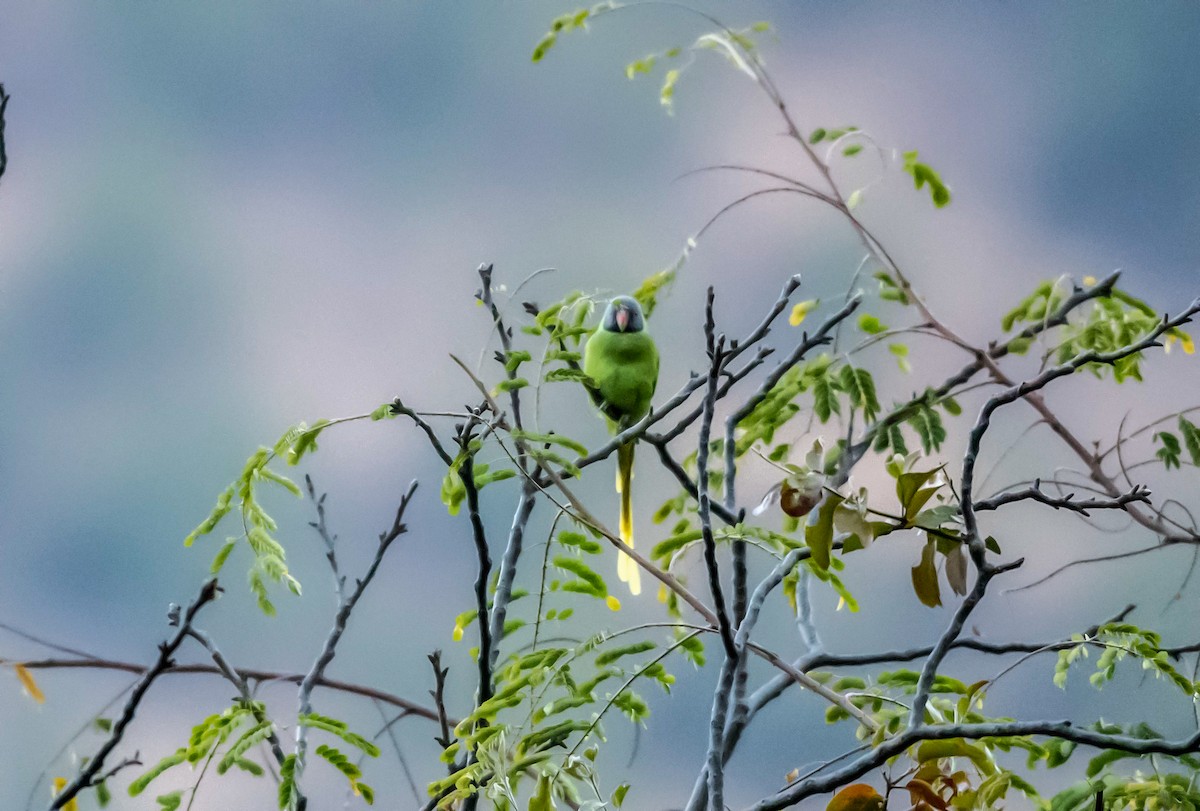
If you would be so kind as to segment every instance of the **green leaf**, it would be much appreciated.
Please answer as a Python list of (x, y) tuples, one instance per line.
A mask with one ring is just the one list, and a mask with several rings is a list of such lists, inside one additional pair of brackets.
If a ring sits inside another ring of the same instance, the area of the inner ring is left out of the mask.
[(510, 468), (502, 468), (494, 471), (480, 472), (478, 469), (474, 470), (474, 481), (477, 491), (490, 484), (517, 476), (516, 471)]
[(868, 334), (873, 335), (881, 333), (888, 329), (887, 325), (883, 324), (876, 316), (868, 313), (864, 313), (859, 318), (857, 322), (858, 328), (862, 331)]
[(306, 428), (301, 424), (302, 430), (291, 444), (287, 452), (287, 463), (292, 466), (297, 465), (303, 458), (307, 454), (318, 450), (317, 439), (324, 428), (331, 423), (326, 419), (320, 419), (311, 426)]
[(914, 406), (912, 412), (907, 418), (907, 423), (912, 426), (920, 438), (924, 452), (928, 454), (939, 449), (941, 445), (947, 438), (947, 434), (940, 416), (927, 402), (920, 402)]
[(936, 607), (941, 605), (939, 584), (935, 564), (935, 546), (933, 542), (927, 542), (923, 548), (920, 563), (911, 569), (913, 587), (916, 594), (922, 603), (930, 607)]
[(839, 370), (839, 385), (849, 396), (852, 405), (862, 409), (864, 417), (869, 421), (874, 420), (881, 409), (877, 396), (873, 378), (867, 370), (845, 365)]
[(840, 413), (838, 400), (830, 381), (828, 375), (821, 375), (813, 382), (814, 412), (820, 421), (824, 423), (828, 421), (833, 413)]
[(513, 430), (509, 433), (516, 440), (528, 443), (558, 445), (566, 448), (581, 456), (587, 455), (588, 451), (586, 447), (577, 441), (565, 435), (554, 433), (537, 433), (518, 430)]
[(851, 157), (861, 152), (863, 148), (861, 144), (851, 144), (843, 149), (843, 156), (847, 157)]
[(1183, 438), (1185, 447), (1186, 447), (1194, 465), (1200, 466), (1200, 429), (1195, 425), (1182, 416), (1179, 416), (1178, 426)]
[(580, 533), (568, 531), (560, 531), (556, 537), (558, 542), (562, 545), (578, 549), (587, 554), (599, 554), (603, 548), (599, 543), (588, 538)]
[(670, 111), (673, 106), (673, 98), (676, 86), (680, 73), (680, 69), (671, 69), (667, 71), (665, 79), (660, 92), (660, 104)]
[(880, 288), (879, 295), (882, 300), (893, 301), (906, 305), (910, 303), (907, 295), (896, 280), (891, 277), (886, 271), (880, 270), (873, 274), (873, 278), (877, 279), (880, 284)]
[(911, 365), (908, 360), (909, 351), (907, 345), (900, 343), (889, 343), (888, 349), (896, 358), (898, 367), (905, 373), (911, 372)]
[(373, 788), (365, 783), (359, 782), (354, 782), (352, 788), (353, 791), (361, 796), (366, 804), (373, 806), (375, 797)]
[(525, 350), (509, 350), (505, 356), (504, 367), (507, 373), (514, 374), (521, 363), (532, 360), (531, 353)]
[(554, 807), (552, 796), (552, 780), (549, 774), (542, 772), (538, 777), (535, 790), (529, 801), (528, 807), (528, 811), (551, 811)]
[[(897, 497), (903, 509), (904, 517), (907, 523), (912, 523), (923, 507), (942, 485), (940, 479), (936, 477), (940, 470), (936, 468), (928, 471), (913, 471), (906, 473), (901, 473), (897, 478), (896, 491)], [(929, 484), (930, 480), (934, 480), (934, 484)]]
[(300, 716), (298, 720), (302, 725), (328, 732), (357, 748), (370, 757), (379, 757), (380, 751), (376, 745), (357, 734), (350, 731), (345, 723), (336, 719), (314, 713)]
[(827, 134), (826, 130), (822, 128), (818, 128), (813, 130), (808, 139), (810, 144), (816, 144), (823, 140)]
[(295, 807), (299, 797), (299, 793), (295, 781), (296, 754), (289, 754), (285, 759), (280, 768), (280, 781), (278, 791), (278, 805), (280, 809), (290, 809)]
[(228, 558), (237, 544), (237, 538), (229, 538), (222, 547), (214, 558), (210, 568), (210, 573), (216, 576), (220, 572)]
[(1102, 752), (1096, 757), (1091, 759), (1088, 764), (1086, 770), (1086, 776), (1090, 778), (1094, 777), (1109, 765), (1119, 760), (1137, 756), (1132, 754), (1118, 750), (1108, 750)]
[(915, 188), (919, 190), (928, 183), (933, 204), (938, 208), (945, 207), (950, 201), (950, 192), (941, 179), (937, 172), (927, 165), (916, 160), (919, 154), (915, 151), (905, 153), (905, 159), (904, 170), (913, 177)]
[(371, 412), (370, 419), (373, 421), (379, 421), (387, 419), (391, 419), (399, 415), (393, 408), (393, 402), (388, 402), (381, 405)]
[(315, 754), (323, 758), (346, 777), (352, 785), (361, 777), (361, 771), (357, 765), (336, 748), (322, 744), (316, 747)]
[(648, 320), (656, 306), (659, 294), (664, 293), (676, 279), (679, 264), (670, 267), (652, 274), (643, 281), (633, 295), (642, 307), (644, 315)]
[(614, 790), (611, 796), (611, 802), (615, 808), (621, 808), (631, 785), (627, 783), (623, 783)]
[(1155, 434), (1154, 439), (1158, 440), (1163, 446), (1156, 451), (1156, 457), (1163, 461), (1165, 467), (1169, 469), (1173, 466), (1177, 468), (1181, 467), (1181, 455), (1182, 449), (1178, 438), (1170, 432), (1163, 431)]
[(612, 663), (623, 657), (649, 651), (654, 649), (658, 646), (653, 641), (648, 640), (640, 642), (634, 643), (605, 651), (597, 656), (594, 663), (599, 667), (603, 667)]
[(300, 487), (293, 481), (285, 476), (279, 474), (267, 467), (263, 466), (257, 470), (257, 475), (263, 479), (277, 484), (289, 492), (298, 497), (302, 495)]
[(993, 774), (996, 770), (996, 766), (983, 747), (960, 738), (954, 739), (927, 741), (922, 742), (917, 749), (916, 759), (921, 763), (945, 758), (962, 757), (968, 758), (982, 774)]
[(220, 494), (216, 505), (207, 518), (188, 535), (184, 541), (185, 547), (190, 547), (198, 537), (211, 533), (220, 521), (232, 508), (232, 501), (235, 491), (235, 486), (231, 485)]
[(178, 790), (156, 797), (156, 801), (161, 811), (177, 811), (180, 807), (182, 803), (183, 790)]
[(834, 529), (833, 522), (837, 507), (845, 500), (835, 493), (826, 492), (823, 500), (818, 508), (816, 520), (806, 525), (805, 530), (805, 542), (810, 549), (813, 563), (821, 569), (829, 569)]
[(532, 54), (532, 61), (536, 63), (541, 61), (549, 50), (553, 47), (556, 42), (557, 38), (556, 34), (552, 33), (548, 33), (535, 47)]
[(591, 377), (581, 370), (568, 367), (551, 369), (544, 377), (545, 382), (578, 382), (590, 388), (595, 388), (595, 383)]
[(131, 797), (135, 797), (142, 793), (150, 782), (169, 769), (186, 761), (187, 749), (181, 748), (174, 753), (165, 757), (132, 782), (127, 790)]
[(273, 724), (269, 721), (262, 721), (249, 729), (240, 736), (236, 742), (231, 745), (217, 765), (217, 774), (223, 774), (240, 759), (250, 748), (267, 739), (273, 731)]
[(496, 391), (500, 393), (504, 393), (520, 389), (529, 386), (529, 382), (524, 378), (519, 377), (511, 379), (506, 379), (497, 384)]
[(562, 587), (564, 591), (587, 594), (603, 599), (608, 593), (605, 582), (602, 577), (577, 558), (564, 556), (556, 556), (552, 561), (554, 566), (575, 575), (579, 579), (565, 583)]
[(440, 494), (442, 503), (446, 506), (448, 511), (451, 516), (457, 515), (466, 496), (466, 489), (458, 472), (457, 464), (450, 467), (442, 482)]

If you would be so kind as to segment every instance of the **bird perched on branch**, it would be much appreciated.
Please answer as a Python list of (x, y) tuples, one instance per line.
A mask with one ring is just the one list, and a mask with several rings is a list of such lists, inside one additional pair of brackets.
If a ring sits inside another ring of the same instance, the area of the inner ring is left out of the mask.
[[(584, 370), (594, 383), (612, 432), (617, 433), (633, 425), (649, 412), (659, 373), (659, 356), (653, 339), (647, 334), (641, 305), (633, 297), (619, 296), (609, 302), (599, 326), (587, 341), (584, 354)], [(619, 535), (622, 541), (630, 547), (634, 545), (631, 484), (634, 453), (634, 442), (626, 442), (619, 447), (616, 486), (620, 499)], [(640, 593), (640, 570), (632, 558), (622, 553), (618, 561), (618, 575), (635, 596)]]

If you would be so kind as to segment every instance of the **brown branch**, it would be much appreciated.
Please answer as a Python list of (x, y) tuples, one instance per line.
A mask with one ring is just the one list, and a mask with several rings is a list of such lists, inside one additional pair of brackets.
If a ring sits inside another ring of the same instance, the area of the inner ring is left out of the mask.
[[(388, 692), (367, 686), (323, 677), (314, 682), (317, 686), (336, 691), (377, 700), (407, 712), (436, 722), (440, 718), (435, 710)], [(84, 669), (107, 670), (143, 675), (149, 670), (147, 666), (129, 662), (99, 658), (75, 658), (71, 659), (48, 659), (20, 662), (29, 670)], [(274, 682), (288, 683), (300, 685), (306, 674), (256, 669), (239, 668), (237, 672), (248, 681), (261, 683)], [(163, 676), (195, 674), (225, 676), (216, 665), (196, 664), (173, 664), (161, 671)], [(14, 664), (17, 660), (0, 659), (0, 665)], [(458, 723), (451, 718), (452, 725)]]

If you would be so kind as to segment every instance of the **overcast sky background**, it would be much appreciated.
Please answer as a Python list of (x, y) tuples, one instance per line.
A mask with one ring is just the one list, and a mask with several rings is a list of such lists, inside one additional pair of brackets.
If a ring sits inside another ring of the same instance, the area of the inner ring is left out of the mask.
[[(166, 630), (164, 608), (193, 596), (223, 535), (185, 551), (180, 543), (253, 450), (295, 422), (364, 412), (398, 394), (422, 409), (455, 409), (475, 397), (447, 353), (477, 358), (490, 326), (472, 301), (480, 261), (511, 287), (537, 269), (552, 266), (521, 294), (545, 303), (575, 289), (624, 293), (670, 262), (710, 215), (755, 183), (728, 175), (679, 176), (712, 163), (739, 162), (803, 172), (801, 156), (754, 85), (712, 53), (700, 53), (677, 87), (674, 116), (660, 108), (657, 77), (626, 81), (624, 64), (706, 33), (695, 17), (665, 5), (621, 12), (562, 39), (540, 66), (528, 57), (554, 16), (574, 6), (548, 2), (10, 4), (0, 14), (0, 79), (8, 89), (8, 163), (0, 198), (0, 621), (116, 659), (149, 662)], [(999, 314), (1043, 278), (1124, 273), (1123, 283), (1161, 309), (1177, 309), (1200, 292), (1200, 7), (1193, 3), (695, 3), (737, 27), (769, 19), (763, 57), (803, 128), (858, 124), (886, 149), (918, 149), (953, 188), (953, 204), (939, 211), (894, 167), (868, 193), (860, 210), (946, 321), (973, 340), (997, 336)], [(398, 421), (328, 433), (307, 470), (326, 491), (346, 571), (361, 572), (405, 482), (422, 481), (404, 536), (361, 605), (329, 674), (423, 700), (430, 685), (424, 652), (445, 647), (459, 697), (470, 693), (472, 666), (450, 636), (453, 616), (472, 604), (473, 554), (463, 519), (450, 520), (438, 500), (437, 460), (411, 427)], [(862, 256), (847, 226), (801, 199), (765, 199), (742, 208), (707, 233), (650, 325), (666, 359), (658, 391), (671, 393), (700, 362), (703, 289), (716, 284), (722, 328), (739, 335), (755, 324), (791, 273), (804, 273), (804, 298), (838, 299)], [(1048, 587), (988, 599), (972, 622), (985, 638), (1057, 639), (1137, 601), (1136, 621), (1164, 628), (1169, 641), (1195, 641), (1195, 588), (1162, 614), (1191, 558), (1188, 550), (1171, 550), (1119, 564), (1077, 570)], [(225, 597), (201, 621), (236, 665), (304, 670), (319, 648), (334, 610), (329, 578), (307, 503), (273, 500), (304, 600), (279, 595), (280, 616), (264, 620), (244, 593), (245, 552), (231, 560)], [(128, 682), (112, 673), (39, 672), (48, 703), (35, 707), (7, 670), (0, 683), (0, 808), (21, 808), (36, 777), (73, 732)], [(847, 579), (864, 603), (860, 614), (835, 613), (836, 597), (818, 590), (816, 608), (828, 647), (841, 652), (928, 642), (949, 616), (917, 604), (908, 581), (920, 540), (898, 537), (850, 559)], [(661, 698), (630, 767), (627, 724), (612, 718), (606, 778), (635, 780), (634, 808), (681, 804), (702, 756), (712, 677), (676, 663), (680, 681), (671, 700)], [(1129, 668), (1112, 689), (1057, 691), (1048, 658), (1027, 664), (988, 698), (995, 714), (1128, 720), (1147, 714), (1176, 735), (1193, 723), (1187, 705)], [(730, 803), (739, 808), (781, 784), (785, 772), (842, 750), (850, 730), (824, 727), (820, 703), (790, 694), (750, 734), (730, 768)], [(1087, 439), (1112, 437), (1127, 409), (1134, 424), (1200, 399), (1196, 361), (1175, 353), (1153, 368), (1145, 387), (1117, 392), (1073, 379), (1051, 398)], [(214, 678), (173, 676), (156, 686), (121, 751), (151, 763), (184, 742), (191, 724), (227, 705), (231, 688)], [(992, 529), (1009, 555), (1031, 558), (1012, 586), (1073, 557), (1149, 544), (1145, 533), (1097, 534), (1062, 516), (1022, 511)], [(939, 381), (962, 360), (917, 344), (912, 377), (875, 356), (885, 403)], [(1060, 447), (1035, 430), (995, 476), (994, 487), (1070, 462)], [(545, 415), (591, 444), (605, 433), (582, 399), (562, 390), (551, 397)], [(406, 720), (401, 740), (419, 779), (437, 773), (431, 728)], [(270, 788), (233, 779), (206, 783), (194, 807), (216, 809)], [(372, 731), (379, 721), (372, 706), (319, 692), (317, 708)], [(385, 808), (409, 808), (407, 788), (392, 764), (367, 769)], [(498, 486), (484, 501), (495, 544), (507, 526), (513, 493)], [(779, 605), (763, 632), (788, 657), (802, 649)], [(997, 425), (991, 461), (1030, 421), (1017, 407)], [(581, 485), (602, 509), (616, 510), (607, 467)], [(946, 667), (971, 679), (995, 674), (998, 665), (954, 655)], [(0, 632), (0, 657), (39, 658), (44, 650)], [(837, 169), (849, 189), (876, 177), (875, 164), (863, 160)], [(321, 807), (337, 807), (343, 782), (309, 778)], [(1165, 493), (1195, 493), (1193, 469), (1153, 482)], [(263, 688), (279, 718), (294, 712), (294, 689)], [(648, 519), (652, 498), (640, 498), (638, 522), (646, 546), (664, 536)], [(668, 483), (643, 453), (639, 493)], [(623, 622), (657, 616), (657, 607), (628, 601)], [(750, 500), (771, 472), (752, 468), (742, 491)], [(162, 791), (191, 784), (179, 773), (155, 785)], [(154, 808), (152, 792), (119, 808)]]

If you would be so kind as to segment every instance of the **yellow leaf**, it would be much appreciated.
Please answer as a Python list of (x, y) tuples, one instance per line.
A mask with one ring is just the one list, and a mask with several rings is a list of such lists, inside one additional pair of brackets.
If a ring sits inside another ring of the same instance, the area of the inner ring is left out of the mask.
[(454, 628), (452, 636), (454, 641), (458, 642), (462, 640), (464, 634), (464, 630), (462, 626), (456, 624)]
[(1181, 347), (1185, 354), (1191, 355), (1195, 353), (1195, 345), (1191, 336), (1184, 334), (1181, 338)]
[(22, 664), (16, 664), (14, 667), (16, 674), (22, 685), (25, 691), (36, 703), (41, 704), (45, 703), (45, 696), (37, 684), (29, 670)]
[(668, 590), (664, 584), (660, 584), (657, 595), (658, 602), (665, 604), (668, 600)]
[(809, 312), (816, 308), (819, 303), (819, 300), (808, 300), (795, 304), (789, 317), (789, 323), (793, 326), (797, 326), (801, 324)]
[(785, 783), (790, 784), (796, 780), (799, 776), (799, 768), (794, 768), (785, 775)]
[(1097, 279), (1093, 276), (1088, 275), (1083, 277), (1082, 281), (1083, 285), (1088, 287), (1093, 286), (1097, 283)]
[(611, 611), (620, 611), (621, 605), (619, 599), (612, 595), (608, 595), (606, 598), (606, 604)]
[[(67, 780), (63, 777), (55, 777), (53, 781), (52, 796), (57, 797), (67, 785)], [(63, 807), (63, 811), (78, 811), (78, 805), (77, 798), (71, 798)]]
[(885, 799), (871, 786), (864, 784), (853, 784), (840, 791), (834, 796), (826, 807), (826, 811), (885, 811)]

